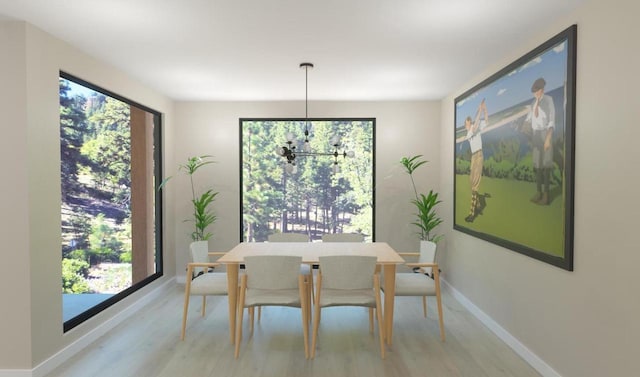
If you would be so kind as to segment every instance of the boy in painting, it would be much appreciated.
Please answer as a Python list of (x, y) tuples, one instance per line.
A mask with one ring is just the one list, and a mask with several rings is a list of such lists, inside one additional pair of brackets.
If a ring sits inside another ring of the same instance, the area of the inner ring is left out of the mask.
[(543, 78), (539, 78), (534, 81), (531, 89), (534, 99), (530, 112), (527, 116), (526, 121), (530, 121), (533, 133), (532, 138), (532, 152), (533, 166), (535, 175), (537, 192), (531, 199), (532, 202), (541, 205), (548, 205), (550, 201), (549, 193), (550, 177), (553, 164), (553, 149), (552, 140), (554, 128), (555, 112), (555, 108), (552, 97), (544, 94), (544, 90), (546, 83)]
[[(488, 115), (485, 100), (483, 99), (478, 108), (473, 124), (470, 115), (465, 120), (465, 127), (467, 131), (466, 138), (469, 142), (472, 155), (471, 157), (470, 176), (471, 192), (472, 190), (470, 213), (465, 219), (466, 222), (473, 222), (478, 213), (480, 205), (480, 196), (478, 192), (482, 175), (483, 165), (483, 158), (481, 132), (486, 126), (488, 122)], [(484, 112), (484, 120), (480, 121), (481, 112)]]

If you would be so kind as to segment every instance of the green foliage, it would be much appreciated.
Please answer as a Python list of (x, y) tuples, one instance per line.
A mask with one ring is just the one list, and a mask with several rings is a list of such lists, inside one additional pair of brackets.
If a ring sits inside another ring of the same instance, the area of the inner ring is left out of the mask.
[(121, 263), (132, 263), (132, 253), (130, 249), (129, 251), (123, 252), (119, 257)]
[(87, 253), (85, 249), (74, 249), (68, 253), (68, 258), (83, 261), (87, 260)]
[(85, 277), (88, 275), (89, 263), (81, 260), (71, 259), (66, 258), (62, 260), (62, 293), (86, 293), (90, 291), (90, 289)]
[[(61, 184), (62, 192), (62, 228), (63, 292), (78, 293), (103, 290), (95, 288), (100, 278), (93, 279), (98, 264), (107, 261), (128, 263), (127, 269), (131, 270), (131, 234), (129, 217), (131, 148), (130, 143), (130, 107), (125, 103), (98, 93), (70, 95), (75, 84), (62, 78), (59, 81), (60, 105)], [(90, 268), (92, 280), (86, 280)]]
[(455, 161), (455, 173), (458, 174), (464, 174), (469, 175), (470, 173), (470, 167), (471, 165), (469, 160), (466, 160), (461, 158), (457, 158)]
[[(193, 241), (209, 240), (214, 235), (206, 229), (215, 222), (217, 218), (214, 214), (210, 206), (214, 201), (218, 193), (213, 191), (213, 189), (209, 189), (199, 196), (197, 196), (193, 177), (196, 172), (202, 167), (216, 162), (211, 160), (212, 156), (206, 155), (188, 158), (186, 163), (179, 166), (179, 171), (183, 172), (189, 176), (191, 186), (193, 210), (193, 218), (185, 221), (193, 221), (195, 230), (190, 234)], [(168, 177), (161, 182), (159, 189), (165, 186), (172, 177)]]
[(519, 140), (515, 138), (504, 138), (495, 143), (490, 146), (492, 150), (491, 157), (497, 162), (509, 161), (513, 165), (516, 163), (520, 154), (520, 147), (521, 145)]
[(499, 178), (510, 178), (512, 175), (512, 171), (514, 167), (514, 163), (506, 159), (499, 161), (497, 161), (492, 157), (484, 161), (483, 166), (483, 175), (488, 177)]
[(419, 228), (420, 240), (428, 240), (436, 243), (444, 236), (431, 233), (435, 227), (442, 223), (442, 219), (438, 217), (435, 211), (436, 205), (442, 202), (438, 198), (438, 194), (430, 190), (427, 196), (418, 193), (413, 176), (413, 173), (421, 166), (429, 162), (425, 160), (421, 160), (422, 155), (418, 155), (411, 157), (403, 157), (400, 162), (404, 167), (406, 172), (410, 176), (415, 197), (411, 202), (415, 205), (417, 210), (416, 219), (412, 224)]
[(78, 165), (84, 163), (80, 150), (84, 141), (83, 138), (84, 130), (87, 126), (87, 121), (83, 111), (86, 101), (83, 97), (76, 97), (72, 98), (67, 95), (70, 89), (68, 81), (60, 78), (59, 83), (60, 105), (60, 133), (62, 193), (62, 198), (68, 198), (80, 191), (80, 186), (77, 181), (78, 169)]
[(115, 235), (112, 227), (105, 220), (104, 214), (98, 214), (94, 219), (91, 226), (91, 233), (89, 236), (89, 242), (90, 246), (89, 251), (89, 255), (91, 259), (91, 264), (96, 264), (100, 262), (117, 260), (122, 244)]
[(512, 177), (516, 180), (528, 182), (535, 182), (535, 173), (533, 167), (533, 163), (530, 155), (520, 160), (512, 170)]
[(192, 200), (194, 207), (194, 218), (196, 231), (192, 235), (192, 239), (195, 241), (211, 239), (212, 233), (210, 232), (206, 232), (206, 228), (214, 223), (217, 218), (208, 208), (208, 207), (215, 199), (217, 192), (213, 192), (213, 190), (209, 189), (198, 198)]
[(432, 241), (437, 243), (443, 236), (441, 235), (437, 235), (431, 236), (431, 231), (437, 226), (442, 223), (442, 219), (438, 217), (435, 211), (435, 206), (441, 202), (438, 198), (438, 194), (430, 190), (428, 194), (429, 195), (419, 194), (419, 198), (411, 201), (416, 207), (418, 211), (416, 214), (417, 220), (411, 223), (420, 229), (421, 235), (426, 235), (426, 240)]

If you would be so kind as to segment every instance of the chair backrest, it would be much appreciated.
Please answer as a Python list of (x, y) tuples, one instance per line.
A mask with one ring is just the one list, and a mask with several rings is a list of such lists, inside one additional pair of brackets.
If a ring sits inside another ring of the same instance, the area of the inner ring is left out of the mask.
[(371, 256), (339, 255), (341, 256), (320, 256), (319, 259), (320, 270), (322, 275), (322, 289), (369, 289), (374, 287), (373, 277), (376, 269), (377, 257)]
[(309, 238), (306, 234), (296, 233), (276, 233), (268, 235), (268, 242), (309, 242)]
[(364, 242), (364, 235), (359, 233), (338, 233), (332, 234), (328, 233), (322, 235), (322, 241), (325, 242)]
[(300, 266), (302, 262), (302, 257), (294, 256), (260, 255), (262, 256), (248, 256), (244, 258), (245, 270), (248, 277), (247, 282), (247, 288), (252, 289), (276, 290), (289, 289), (298, 289), (298, 279), (300, 272)]
[[(190, 243), (190, 250), (193, 263), (205, 263), (209, 262), (208, 251), (208, 241), (198, 241)], [(196, 276), (205, 271), (204, 267), (195, 267), (193, 271)]]
[[(420, 253), (418, 263), (434, 263), (436, 254), (436, 243), (432, 242), (420, 242)], [(426, 273), (431, 276), (432, 272), (432, 267), (422, 267), (421, 269)]]

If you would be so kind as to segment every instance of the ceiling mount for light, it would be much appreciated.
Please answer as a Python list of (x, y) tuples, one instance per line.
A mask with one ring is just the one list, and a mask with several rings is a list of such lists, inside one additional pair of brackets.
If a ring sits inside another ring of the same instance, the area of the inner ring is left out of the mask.
[(345, 157), (354, 157), (354, 152), (350, 151), (348, 152), (344, 151), (341, 153), (338, 152), (340, 145), (340, 138), (337, 134), (331, 138), (330, 143), (334, 150), (333, 152), (313, 152), (309, 140), (308, 100), (308, 70), (314, 68), (313, 63), (308, 62), (304, 62), (299, 65), (301, 69), (305, 69), (305, 102), (304, 141), (300, 152), (296, 152), (296, 141), (293, 132), (288, 132), (286, 136), (286, 145), (277, 148), (277, 153), (281, 156), (285, 158), (285, 171), (292, 174), (297, 172), (296, 157), (321, 156), (334, 156), (332, 168), (333, 173), (337, 173), (341, 170), (338, 165), (338, 157), (341, 156)]

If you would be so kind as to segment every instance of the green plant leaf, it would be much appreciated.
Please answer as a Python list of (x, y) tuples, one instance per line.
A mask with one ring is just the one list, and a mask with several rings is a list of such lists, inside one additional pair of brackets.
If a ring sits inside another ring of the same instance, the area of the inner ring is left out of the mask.
[(415, 196), (410, 202), (415, 205), (417, 212), (415, 215), (415, 221), (410, 223), (418, 228), (421, 240), (427, 240), (437, 242), (444, 236), (440, 235), (433, 235), (432, 230), (444, 221), (436, 215), (435, 208), (441, 202), (438, 198), (438, 194), (430, 190), (428, 195), (418, 193), (413, 176), (413, 173), (421, 166), (427, 163), (427, 160), (422, 160), (422, 155), (417, 155), (412, 157), (403, 157), (400, 162), (404, 167), (410, 177)]
[[(194, 230), (191, 234), (192, 241), (209, 240), (213, 235), (211, 232), (207, 232), (207, 228), (215, 222), (217, 218), (210, 208), (218, 193), (210, 189), (200, 195), (196, 195), (193, 175), (199, 169), (204, 166), (214, 163), (212, 155), (200, 155), (202, 156), (189, 157), (186, 163), (180, 165), (178, 170), (183, 172), (189, 176), (190, 180), (192, 197), (191, 201), (193, 206), (193, 218), (185, 221), (194, 222)], [(172, 177), (168, 177), (161, 182), (157, 189), (163, 188)]]

